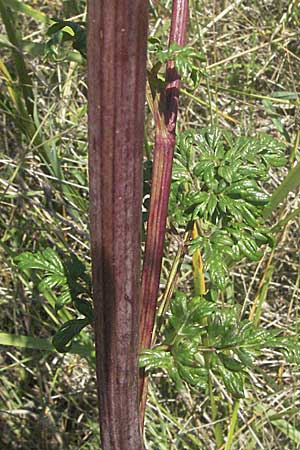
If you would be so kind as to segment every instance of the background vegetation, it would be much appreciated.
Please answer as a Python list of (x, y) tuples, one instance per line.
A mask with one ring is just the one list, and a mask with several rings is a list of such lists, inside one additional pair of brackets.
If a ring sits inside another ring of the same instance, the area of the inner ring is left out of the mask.
[[(43, 276), (37, 271), (22, 267), (16, 257), (24, 252), (42, 252), (53, 247), (65, 265), (74, 253), (89, 271), (90, 266), (88, 224), (86, 85), (84, 46), (74, 41), (63, 42), (60, 33), (47, 34), (53, 18), (70, 19), (80, 26), (85, 22), (85, 1), (30, 1), (23, 3), (1, 0), (0, 112), (1, 116), (0, 151), (1, 258), (0, 291), (0, 350), (0, 448), (40, 450), (47, 449), (99, 449), (94, 363), (77, 354), (52, 352), (51, 342), (38, 338), (51, 338), (65, 321), (79, 316), (79, 312), (71, 304), (60, 310), (56, 303), (64, 301), (63, 283), (55, 282), (51, 290), (41, 283)], [(271, 194), (299, 157), (299, 116), (300, 13), (297, 1), (191, 1), (188, 44), (203, 56), (203, 75), (195, 86), (185, 83), (182, 91), (178, 131), (215, 126), (231, 131), (235, 136), (263, 133), (276, 137), (283, 145), (287, 161), (285, 168), (274, 168), (267, 181), (267, 190)], [(230, 273), (231, 283), (225, 299), (233, 297), (243, 310), (250, 310), (257, 298), (262, 304), (261, 322), (267, 328), (274, 327), (288, 334), (297, 334), (299, 321), (299, 220), (297, 215), (285, 221), (285, 217), (300, 206), (298, 192), (293, 190), (269, 224), (281, 223), (276, 229), (276, 244), (272, 252), (264, 252), (256, 262), (241, 261)], [(260, 358), (256, 374), (248, 380), (245, 399), (241, 399), (232, 449), (300, 449), (299, 382), (299, 366), (284, 362), (275, 350)], [(146, 441), (149, 449), (215, 449), (215, 422), (219, 420), (226, 429), (234, 412), (232, 400), (224, 389), (219, 391), (218, 405), (227, 413), (212, 421), (209, 399), (204, 390), (183, 388), (179, 391), (162, 370), (152, 375), (146, 417)], [(167, 45), (171, 1), (154, 1), (150, 2), (150, 36), (155, 36), (163, 47)], [(169, 224), (161, 284), (162, 294), (181, 239)], [(153, 141), (153, 120), (148, 102), (145, 144), (145, 210), (147, 206), (149, 163)], [(193, 288), (192, 257), (186, 254), (176, 283), (181, 292), (189, 293)], [(86, 328), (80, 341), (89, 345), (92, 329)], [(12, 339), (12, 335), (35, 336), (33, 340)], [(55, 273), (55, 258), (51, 254), (47, 257), (54, 267), (51, 274)], [(11, 6), (8, 18), (2, 13), (6, 4)], [(88, 298), (88, 286), (82, 296)]]

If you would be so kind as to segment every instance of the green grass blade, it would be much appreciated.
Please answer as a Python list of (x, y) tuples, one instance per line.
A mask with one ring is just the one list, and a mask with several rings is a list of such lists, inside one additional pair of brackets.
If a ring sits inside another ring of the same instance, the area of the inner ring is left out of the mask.
[(300, 185), (300, 161), (295, 167), (291, 169), (286, 177), (283, 181), (275, 191), (271, 197), (271, 198), (262, 215), (266, 218), (269, 217), (279, 204), (286, 198), (290, 191), (291, 191)]
[(292, 415), (296, 413), (297, 408), (291, 408), (280, 413), (266, 405), (259, 403), (254, 408), (257, 413), (268, 420), (271, 424), (279, 430), (290, 440), (298, 445), (300, 444), (300, 430), (294, 426), (287, 419), (281, 418), (283, 414), (284, 415), (292, 417)]
[[(20, 335), (16, 335), (8, 333), (0, 333), (0, 346), (11, 346), (19, 348), (23, 348), (37, 350), (51, 352), (57, 352), (57, 351), (49, 339), (29, 336)], [(82, 356), (91, 356), (92, 348), (86, 345), (73, 344), (71, 348), (68, 353), (76, 354)]]
[(33, 115), (33, 99), (34, 97), (32, 89), (32, 83), (31, 78), (28, 73), (25, 61), (19, 45), (20, 40), (14, 23), (12, 22), (11, 15), (4, 0), (0, 0), (0, 15), (4, 25), (8, 38), (8, 39), (13, 46), (12, 52), (14, 60), (16, 71), (19, 79), (19, 83), (28, 114), (31, 116)]
[(298, 208), (297, 208), (290, 213), (283, 219), (278, 222), (271, 230), (274, 233), (279, 231), (289, 222), (299, 215), (300, 215), (300, 207)]
[(229, 450), (233, 447), (232, 446), (234, 435), (234, 433), (238, 419), (238, 415), (239, 407), (240, 403), (239, 400), (235, 400), (229, 428), (227, 439), (225, 447), (225, 450)]
[(300, 444), (300, 431), (297, 429), (286, 420), (282, 419), (277, 419), (279, 420), (271, 420), (272, 425), (276, 427), (278, 429), (287, 437), (292, 441), (298, 445)]
[(3, 0), (3, 3), (8, 7), (9, 7), (14, 10), (25, 14), (30, 17), (44, 24), (49, 25), (53, 24), (54, 22), (48, 15), (24, 3), (17, 0)]

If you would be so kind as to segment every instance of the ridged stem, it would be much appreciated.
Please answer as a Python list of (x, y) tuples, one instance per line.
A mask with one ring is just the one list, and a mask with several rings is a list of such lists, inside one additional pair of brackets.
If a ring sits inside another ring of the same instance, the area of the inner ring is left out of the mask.
[[(152, 335), (155, 319), (164, 242), (171, 178), (173, 157), (175, 144), (175, 133), (179, 98), (180, 76), (175, 67), (173, 61), (168, 61), (166, 72), (166, 85), (160, 96), (159, 102), (154, 101), (156, 129), (150, 202), (142, 280), (142, 286), (141, 290), (142, 300), (140, 331), (140, 349), (150, 348), (152, 339)], [(188, 0), (173, 0), (172, 18), (171, 25), (169, 44), (176, 43), (183, 46), (185, 42), (188, 13)], [(144, 370), (140, 370), (140, 406), (141, 424), (143, 425), (147, 391), (147, 383)]]
[(139, 425), (138, 404), (138, 360), (140, 292), (140, 269), (142, 174), (147, 33), (148, 13), (146, 0), (88, 0), (88, 62), (89, 144), (90, 220), (95, 322), (96, 357), (102, 450), (139, 450), (143, 448)]

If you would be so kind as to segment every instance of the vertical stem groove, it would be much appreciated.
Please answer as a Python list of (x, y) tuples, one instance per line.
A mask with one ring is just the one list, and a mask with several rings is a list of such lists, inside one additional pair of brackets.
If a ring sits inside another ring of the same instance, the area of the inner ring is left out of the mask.
[(89, 164), (91, 241), (97, 372), (102, 450), (139, 450), (143, 448), (139, 427), (138, 408), (138, 336), (140, 296), (140, 242), (141, 220), (142, 170), (146, 58), (148, 15), (146, 0), (88, 0), (88, 44)]

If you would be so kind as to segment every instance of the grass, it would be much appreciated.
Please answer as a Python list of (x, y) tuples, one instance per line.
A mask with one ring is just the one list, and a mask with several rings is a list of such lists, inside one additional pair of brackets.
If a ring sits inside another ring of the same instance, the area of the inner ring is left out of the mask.
[[(1, 332), (47, 339), (53, 335), (61, 321), (37, 289), (30, 276), (19, 272), (13, 258), (22, 251), (40, 250), (49, 246), (65, 252), (72, 249), (89, 266), (87, 166), (86, 90), (85, 67), (75, 61), (56, 62), (31, 53), (28, 46), (24, 52), (26, 66), (33, 83), (33, 132), (25, 133), (21, 125), (27, 120), (13, 100), (11, 88), (19, 95), (13, 56), (9, 48), (1, 46), (0, 87), (0, 166), (0, 230), (1, 237), (0, 312)], [(267, 132), (283, 141), (292, 166), (299, 160), (299, 63), (300, 55), (299, 32), (300, 12), (296, 1), (243, 2), (214, 2), (191, 0), (191, 16), (189, 28), (189, 44), (203, 51), (207, 75), (201, 79), (199, 87), (193, 92), (186, 86), (181, 96), (179, 129), (194, 125), (201, 127), (214, 123), (237, 134)], [(76, 355), (63, 355), (11, 346), (0, 340), (0, 430), (0, 448), (41, 450), (46, 449), (99, 449), (95, 380), (94, 373), (85, 360)], [(231, 414), (221, 419), (233, 440), (232, 449), (296, 449), (300, 447), (299, 428), (299, 368), (279, 363), (271, 351), (260, 363), (258, 375), (251, 380), (246, 399), (240, 401), (239, 411), (233, 403)], [(285, 217), (300, 206), (297, 187), (274, 213), (283, 223), (272, 259), (272, 277), (268, 269), (269, 253), (257, 264), (241, 263), (232, 275), (235, 299), (245, 308), (250, 308), (256, 298), (261, 311), (260, 319), (266, 327), (274, 326), (293, 333), (299, 333), (299, 284), (300, 276), (299, 243), (300, 235), (298, 214), (285, 223)], [(210, 416), (209, 398), (205, 393), (186, 390), (178, 393), (161, 372), (151, 378), (145, 429), (148, 449), (214, 449), (214, 428)], [(46, 18), (24, 12), (13, 11), (22, 40), (36, 44), (45, 44)], [(82, 22), (85, 18), (84, 1), (34, 1), (34, 12), (40, 11), (49, 17), (75, 17)], [(168, 33), (170, 0), (160, 2), (150, 1), (151, 31), (166, 43)], [(171, 229), (168, 233), (160, 287), (162, 295), (179, 245)], [(177, 282), (186, 291), (192, 291), (192, 258), (185, 256)], [(269, 188), (272, 193), (286, 174), (285, 170), (271, 173)], [(153, 145), (153, 123), (150, 115), (147, 120), (147, 138), (150, 151)], [(218, 391), (219, 400), (227, 404), (226, 392)], [(260, 289), (260, 280), (267, 277), (267, 290)], [(5, 29), (1, 23), (1, 36), (5, 36)]]

